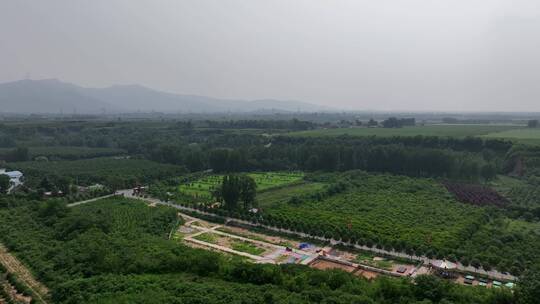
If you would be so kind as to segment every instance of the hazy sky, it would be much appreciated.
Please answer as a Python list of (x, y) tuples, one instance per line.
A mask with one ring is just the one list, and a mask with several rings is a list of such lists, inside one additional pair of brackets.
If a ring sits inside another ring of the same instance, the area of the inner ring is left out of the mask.
[(540, 111), (540, 0), (325, 0), (242, 0), (145, 1), (141, 0), (63, 0), (0, 0), (0, 82), (22, 79), (28, 71), (33, 79), (56, 78), (86, 86), (101, 86), (136, 83), (166, 91), (222, 97), (249, 99), (266, 98), (293, 99), (345, 108), (393, 110), (479, 110)]

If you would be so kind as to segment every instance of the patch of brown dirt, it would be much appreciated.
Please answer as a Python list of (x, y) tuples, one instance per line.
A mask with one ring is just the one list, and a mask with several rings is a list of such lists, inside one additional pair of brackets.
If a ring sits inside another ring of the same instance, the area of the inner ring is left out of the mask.
[(380, 275), (378, 273), (371, 271), (360, 269), (358, 271), (354, 272), (354, 275), (360, 276), (365, 278), (369, 280), (371, 280), (376, 278)]
[(316, 260), (309, 265), (314, 268), (323, 270), (334, 269), (339, 269), (343, 270), (347, 272), (352, 272), (356, 270), (356, 268), (354, 267), (338, 263), (320, 259)]
[(16, 274), (18, 278), (30, 288), (44, 302), (46, 302), (41, 298), (47, 295), (49, 291), (46, 286), (41, 283), (35, 279), (31, 273), (17, 258), (7, 251), (7, 249), (2, 245), (0, 245), (0, 263), (4, 265), (10, 273)]

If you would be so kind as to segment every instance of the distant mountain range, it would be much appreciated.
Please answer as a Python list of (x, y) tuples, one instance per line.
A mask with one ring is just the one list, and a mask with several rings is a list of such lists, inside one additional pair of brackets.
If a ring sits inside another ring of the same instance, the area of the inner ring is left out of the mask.
[(241, 100), (221, 99), (202, 96), (174, 94), (155, 90), (138, 85), (117, 85), (104, 88), (87, 88), (53, 79), (43, 80), (23, 80), (0, 84), (0, 112), (7, 113), (75, 113), (82, 114), (119, 113), (150, 112), (188, 113), (235, 112), (252, 112), (273, 110), (279, 112), (292, 112), (297, 111), (308, 112), (331, 111), (331, 108), (298, 101), (286, 101), (269, 99), (248, 101)]

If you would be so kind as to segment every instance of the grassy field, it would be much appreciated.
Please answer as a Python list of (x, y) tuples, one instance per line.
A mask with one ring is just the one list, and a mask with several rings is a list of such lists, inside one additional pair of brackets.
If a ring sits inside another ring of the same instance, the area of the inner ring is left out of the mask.
[(260, 255), (266, 251), (266, 250), (251, 243), (246, 241), (233, 241), (231, 244), (231, 248), (234, 250), (247, 253), (254, 255)]
[[(257, 191), (265, 191), (270, 189), (277, 188), (299, 182), (303, 179), (304, 174), (300, 172), (257, 172), (247, 174), (254, 179), (257, 185)], [(211, 175), (189, 183), (180, 185), (178, 189), (181, 193), (199, 198), (211, 198), (211, 193), (222, 181), (224, 175)]]
[(308, 194), (314, 193), (323, 189), (325, 185), (324, 183), (320, 183), (306, 182), (307, 183), (296, 184), (285, 187), (282, 187), (261, 193), (257, 197), (258, 202), (260, 207), (267, 207), (274, 206), (278, 204), (287, 203), (292, 197), (297, 196), (299, 197)]
[(355, 260), (356, 262), (361, 264), (370, 266), (375, 267), (386, 270), (391, 270), (394, 264), (392, 261), (385, 259), (375, 259), (376, 255), (372, 254), (368, 252), (359, 252)]
[(491, 133), (484, 135), (484, 137), (495, 138), (503, 138), (513, 140), (517, 142), (528, 144), (540, 144), (540, 128), (530, 129), (532, 128), (521, 128), (517, 129), (507, 130), (499, 132)]
[(521, 128), (519, 129), (515, 129), (502, 131), (495, 133), (491, 133), (484, 136), (488, 137), (504, 138), (527, 139), (536, 139), (540, 140), (540, 128)]
[(524, 127), (521, 126), (506, 125), (428, 125), (424, 126), (420, 126), (397, 128), (369, 128), (365, 127), (355, 128), (323, 129), (288, 133), (291, 136), (307, 136), (311, 137), (326, 136), (339, 136), (343, 135), (358, 136), (380, 136), (384, 137), (401, 136), (415, 136), (419, 135), (426, 136), (443, 136), (462, 137), (471, 136), (494, 135), (506, 131), (510, 132)]
[[(248, 241), (240, 240), (236, 239), (226, 236), (220, 235), (210, 232), (206, 232), (192, 238), (197, 240), (212, 244), (217, 244), (237, 251), (242, 252), (248, 253), (254, 255), (260, 255), (267, 251), (262, 247)], [(265, 241), (264, 239), (260, 241)]]
[(217, 243), (217, 239), (215, 234), (209, 233), (204, 233), (193, 237), (193, 238), (197, 240), (213, 244), (215, 244)]

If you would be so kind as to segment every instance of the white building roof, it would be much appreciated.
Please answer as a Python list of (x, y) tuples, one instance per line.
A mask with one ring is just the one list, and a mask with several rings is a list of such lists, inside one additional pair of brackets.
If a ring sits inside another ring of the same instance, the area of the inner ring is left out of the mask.
[(446, 260), (437, 260), (439, 261), (435, 261), (433, 264), (435, 267), (443, 269), (452, 269), (456, 268), (457, 265), (456, 264)]
[(17, 178), (19, 178), (23, 176), (23, 173), (19, 171), (9, 171), (1, 173), (7, 175), (12, 179)]

